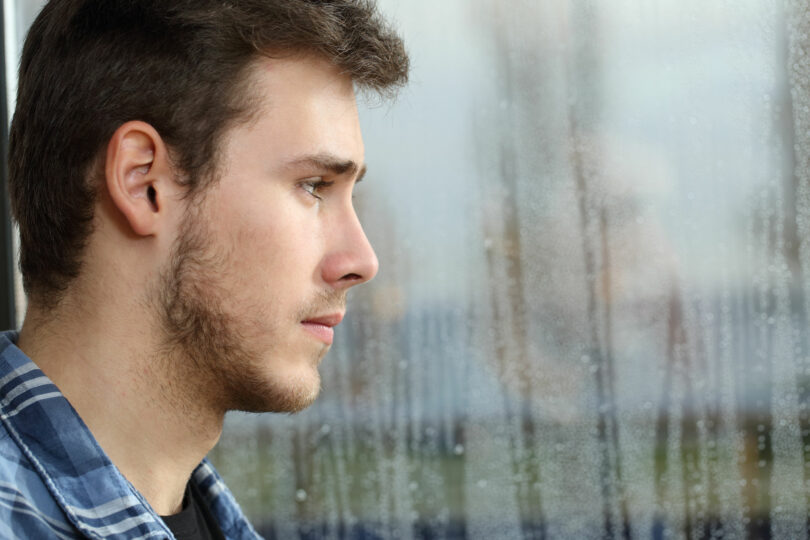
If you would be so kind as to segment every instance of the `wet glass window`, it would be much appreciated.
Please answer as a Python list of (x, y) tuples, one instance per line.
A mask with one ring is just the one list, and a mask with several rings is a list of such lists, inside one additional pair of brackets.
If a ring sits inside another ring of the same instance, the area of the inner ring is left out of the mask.
[(376, 280), (352, 291), (347, 319), (337, 328), (335, 344), (321, 366), (323, 394), (310, 409), (292, 416), (232, 414), (212, 458), (254, 524), (266, 537), (287, 539), (808, 538), (810, 500), (810, 8), (799, 0), (733, 2), (685, 0), (630, 1), (379, 0), (381, 9), (403, 33), (412, 57), (411, 83), (393, 103), (360, 96), (369, 175), (357, 189), (356, 207), (382, 264)]

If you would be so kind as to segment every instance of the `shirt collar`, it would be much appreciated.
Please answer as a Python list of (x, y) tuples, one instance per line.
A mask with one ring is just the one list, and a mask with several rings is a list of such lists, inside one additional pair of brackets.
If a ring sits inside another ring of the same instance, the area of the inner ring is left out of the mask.
[[(171, 532), (142, 496), (110, 461), (78, 414), (50, 379), (16, 345), (18, 333), (0, 331), (0, 419), (13, 439), (35, 468), (53, 496), (75, 527), (91, 538), (122, 539), (173, 538)], [(195, 483), (227, 538), (260, 539), (212, 464), (206, 458), (193, 472), (191, 481)]]
[(109, 539), (156, 538), (172, 538), (171, 533), (139, 493), (110, 461), (77, 413), (55, 385), (16, 345), (17, 336), (15, 332), (0, 333), (0, 419), (11, 437), (36, 470), (57, 502), (73, 525), (88, 537)]

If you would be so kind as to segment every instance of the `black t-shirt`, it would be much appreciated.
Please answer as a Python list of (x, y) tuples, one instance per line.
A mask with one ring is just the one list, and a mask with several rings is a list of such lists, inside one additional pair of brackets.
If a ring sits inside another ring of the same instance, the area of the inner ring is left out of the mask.
[(178, 540), (226, 540), (210, 511), (206, 505), (197, 487), (190, 482), (187, 487), (181, 512), (170, 516), (160, 516)]

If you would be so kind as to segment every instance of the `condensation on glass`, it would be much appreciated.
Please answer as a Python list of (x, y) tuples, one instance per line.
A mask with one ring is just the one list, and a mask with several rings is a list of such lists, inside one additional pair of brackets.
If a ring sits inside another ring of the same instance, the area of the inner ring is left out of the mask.
[(362, 111), (369, 175), (358, 189), (357, 207), (382, 264), (376, 280), (352, 292), (349, 315), (337, 332), (336, 345), (321, 367), (324, 391), (315, 406), (295, 416), (232, 415), (212, 457), (252, 520), (267, 538), (496, 539), (573, 538), (808, 538), (810, 507), (810, 155), (810, 8), (801, 0), (699, 1), (379, 0), (406, 38), (413, 61), (412, 85), (391, 105), (372, 100)]

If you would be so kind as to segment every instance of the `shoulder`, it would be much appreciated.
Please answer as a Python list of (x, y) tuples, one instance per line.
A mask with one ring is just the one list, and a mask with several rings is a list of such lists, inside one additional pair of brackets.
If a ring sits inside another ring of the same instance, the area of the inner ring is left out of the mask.
[(48, 488), (29, 460), (10, 436), (5, 426), (0, 421), (0, 538), (78, 538), (79, 536), (59, 506)]

